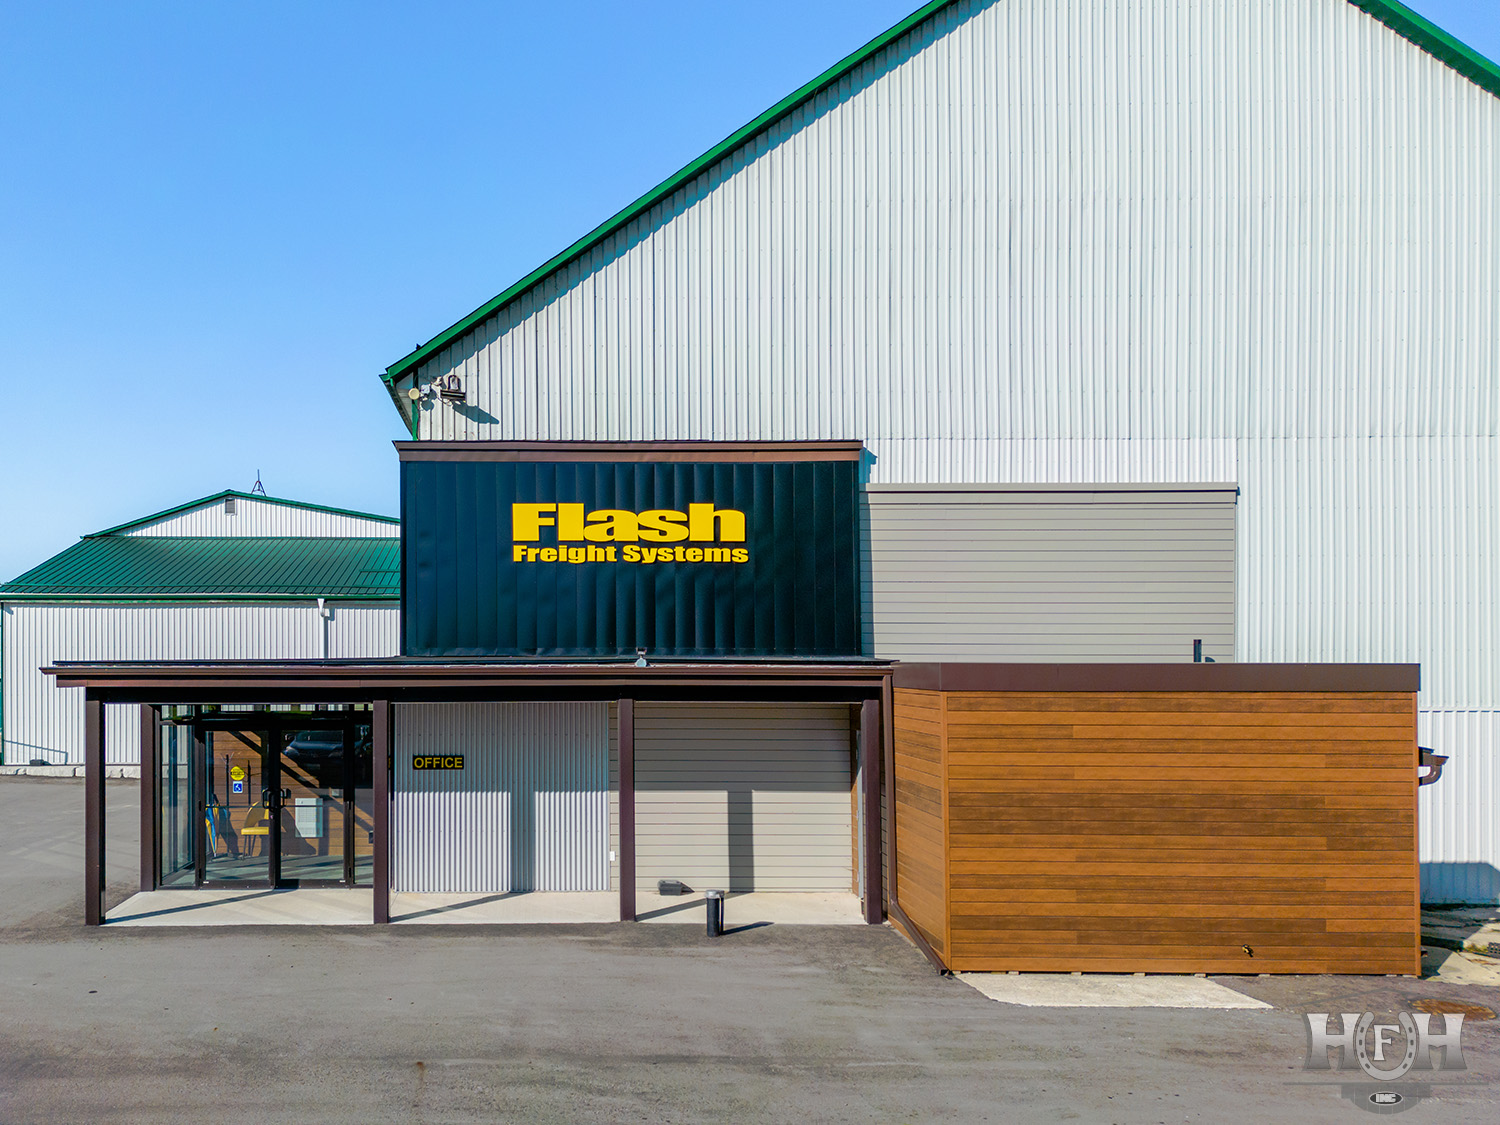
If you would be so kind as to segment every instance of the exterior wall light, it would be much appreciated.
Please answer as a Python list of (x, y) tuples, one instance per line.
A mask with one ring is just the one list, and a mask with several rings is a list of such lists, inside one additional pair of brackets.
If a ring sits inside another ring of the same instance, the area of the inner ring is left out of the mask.
[(446, 401), (466, 401), (466, 394), (462, 382), (455, 371), (444, 377), (441, 377), (433, 384), (441, 398)]

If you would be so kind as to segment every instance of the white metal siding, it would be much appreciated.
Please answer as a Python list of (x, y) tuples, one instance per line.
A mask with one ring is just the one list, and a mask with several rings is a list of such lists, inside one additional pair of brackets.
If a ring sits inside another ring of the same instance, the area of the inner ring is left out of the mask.
[(1422, 891), (1423, 901), (1500, 904), (1500, 832), (1495, 813), (1500, 807), (1500, 714), (1493, 712), (1440, 712), (1423, 714), (1419, 721), (1419, 743), (1451, 756), (1438, 783), (1419, 789), (1419, 821)]
[[(969, 0), (946, 9), (615, 236), (447, 348), (418, 372), (421, 382), (458, 370), (478, 411), (426, 403), (418, 430), (424, 438), (589, 439), (864, 439), (873, 483), (1239, 482), (1236, 660), (1421, 661), (1424, 712), (1500, 711), (1497, 486), (1500, 447), (1500, 101), (1344, 0)], [(1443, 752), (1484, 754), (1460, 725)], [(1492, 838), (1473, 835), (1468, 846), (1500, 865)]]
[(848, 705), (774, 704), (636, 704), (636, 762), (637, 886), (652, 891), (659, 879), (680, 879), (696, 890), (765, 891), (850, 891), (852, 871), (850, 725)]
[[(312, 602), (302, 605), (268, 604), (171, 605), (73, 605), (10, 603), (4, 606), (3, 674), (5, 761), (20, 765), (38, 758), (55, 764), (83, 762), (83, 690), (57, 688), (54, 679), (39, 672), (40, 667), (64, 660), (281, 660), (323, 658), (325, 629), (330, 657), (385, 658), (396, 654), (399, 608), (395, 603), (332, 605), (332, 618), (325, 623)], [(109, 763), (139, 763), (138, 713), (136, 706), (107, 706), (107, 754)]]
[(864, 600), (865, 651), (885, 659), (1008, 661), (1191, 661), (1196, 638), (1210, 658), (1229, 661), (1234, 655), (1234, 491), (963, 490), (902, 488), (867, 492)]
[(234, 514), (226, 513), (223, 499), (177, 513), (156, 521), (129, 528), (118, 533), (125, 536), (238, 537), (396, 537), (399, 533), (399, 524), (352, 515), (236, 497)]
[[(396, 708), (393, 832), (393, 887), (401, 892), (507, 893), (513, 891), (603, 891), (609, 889), (608, 709), (604, 703), (480, 703), (403, 705)], [(412, 770), (413, 755), (465, 755), (464, 770)]]

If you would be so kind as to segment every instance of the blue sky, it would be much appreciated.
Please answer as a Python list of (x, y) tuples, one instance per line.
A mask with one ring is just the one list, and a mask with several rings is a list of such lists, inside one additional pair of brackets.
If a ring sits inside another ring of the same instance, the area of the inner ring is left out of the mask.
[[(388, 443), (404, 434), (377, 373), (525, 273), (812, 76), (912, 11), (919, 0), (758, 0), (757, 4), (485, 3), (274, 2), (82, 3), (5, 1), (0, 6), (0, 384), (0, 579), (9, 579), (90, 532), (227, 487), (248, 489), (258, 470), (272, 494), (394, 514), (398, 465)], [(1500, 57), (1500, 0), (1425, 0), (1409, 5), (1490, 57)]]

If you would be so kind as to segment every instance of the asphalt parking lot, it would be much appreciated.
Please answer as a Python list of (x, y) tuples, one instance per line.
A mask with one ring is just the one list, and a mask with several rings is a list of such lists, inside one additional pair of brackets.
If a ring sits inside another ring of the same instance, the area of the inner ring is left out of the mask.
[[(1217, 978), (1276, 1007), (1257, 1011), (1021, 1007), (993, 1002), (959, 981), (937, 977), (913, 948), (889, 928), (765, 926), (710, 942), (697, 926), (140, 929), (82, 927), (82, 783), (5, 778), (0, 798), (0, 1122), (608, 1122), (1363, 1121), (1370, 1117), (1342, 1094), (1376, 1089), (1360, 1076), (1306, 1073), (1303, 1011), (1388, 1013), (1434, 997), (1497, 1008), (1500, 988), (1395, 978)], [(1490, 1122), (1500, 1117), (1500, 1027), (1494, 1019), (1465, 1026), (1466, 1072), (1427, 1075), (1431, 1092), (1403, 1120)], [(109, 785), (112, 902), (125, 898), (136, 881), (135, 782)]]

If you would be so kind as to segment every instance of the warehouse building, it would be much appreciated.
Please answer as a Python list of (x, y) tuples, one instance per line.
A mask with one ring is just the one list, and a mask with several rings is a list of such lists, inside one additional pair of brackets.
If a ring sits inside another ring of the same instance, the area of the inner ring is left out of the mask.
[[(11, 772), (71, 774), (83, 766), (83, 701), (79, 693), (62, 691), (39, 669), (61, 660), (306, 659), (384, 657), (396, 654), (399, 611), (397, 519), (227, 490), (82, 537), (80, 542), (0, 587), (0, 766)], [(133, 707), (110, 710), (118, 732), (109, 746), (111, 773), (135, 776), (140, 759)]]
[[(386, 371), (384, 385), (403, 417), (401, 657), (386, 661), (57, 666), (59, 685), (85, 688), (91, 751), (105, 753), (107, 703), (144, 703), (145, 761), (189, 759), (202, 795), (227, 719), (204, 706), (263, 703), (253, 760), (274, 805), (293, 703), (369, 707), (342, 745), (372, 747), (370, 873), (374, 919), (390, 920), (394, 895), (606, 895), (631, 920), (665, 880), (744, 893), (847, 894), (868, 922), (888, 915), (947, 967), (1411, 972), (1415, 963), (1418, 831), (1429, 896), (1500, 901), (1493, 829), (1497, 387), (1500, 203), (1493, 191), (1500, 71), (1397, 4), (1367, 0), (1097, 3), (1090, 0), (963, 0), (930, 3)], [(187, 818), (195, 886), (224, 885), (239, 861)], [(1418, 733), (1451, 763), (1418, 809)], [(1091, 945), (1078, 930), (1107, 903), (1117, 924)], [(166, 879), (160, 842), (143, 860), (143, 888)], [(277, 883), (277, 859), (257, 856), (254, 880)], [(270, 853), (292, 814), (267, 815)], [(170, 814), (148, 787), (147, 825)]]

